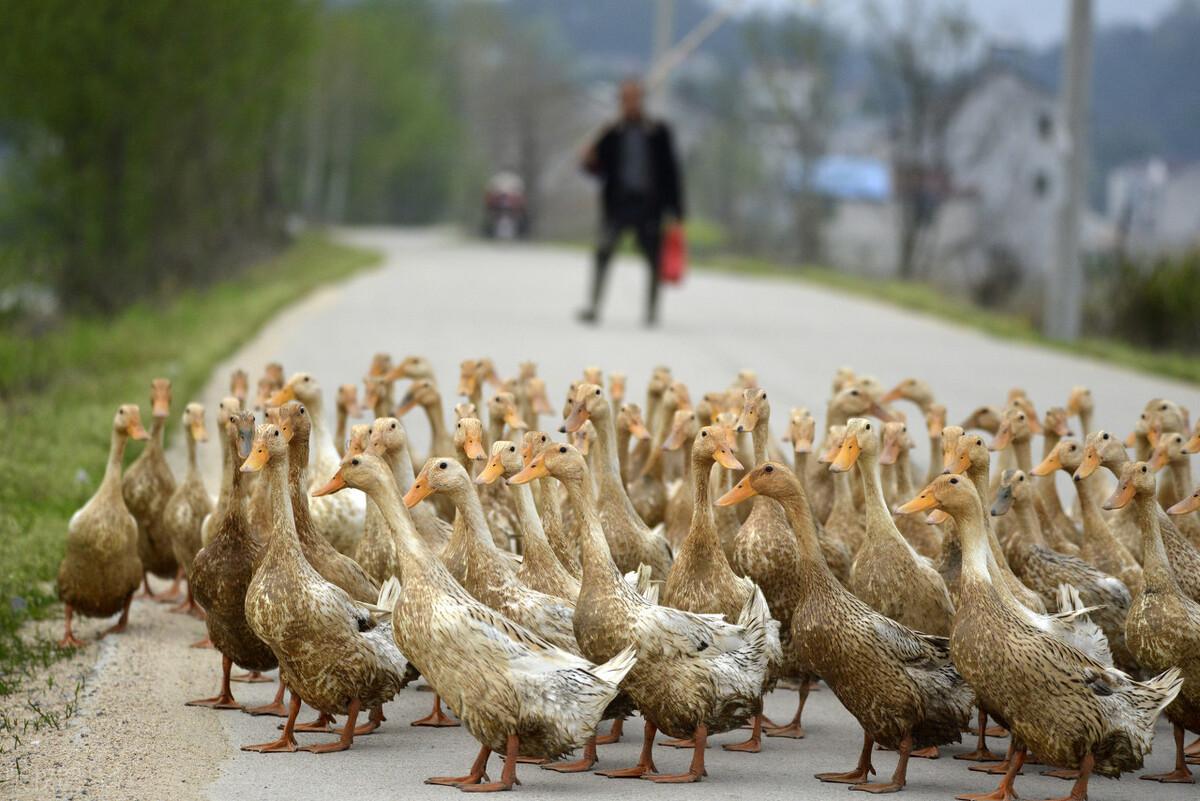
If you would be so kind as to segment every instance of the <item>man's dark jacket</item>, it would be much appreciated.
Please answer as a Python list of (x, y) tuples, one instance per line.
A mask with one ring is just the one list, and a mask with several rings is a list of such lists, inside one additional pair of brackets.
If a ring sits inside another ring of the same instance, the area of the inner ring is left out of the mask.
[[(684, 200), (681, 178), (670, 128), (663, 122), (652, 120), (645, 123), (648, 127), (649, 167), (650, 171), (648, 210), (653, 217), (660, 217), (667, 212), (682, 220), (684, 216)], [(613, 220), (622, 217), (622, 196), (620, 183), (621, 167), (621, 123), (616, 123), (606, 129), (594, 146), (594, 155), (584, 167), (601, 181), (604, 219)]]

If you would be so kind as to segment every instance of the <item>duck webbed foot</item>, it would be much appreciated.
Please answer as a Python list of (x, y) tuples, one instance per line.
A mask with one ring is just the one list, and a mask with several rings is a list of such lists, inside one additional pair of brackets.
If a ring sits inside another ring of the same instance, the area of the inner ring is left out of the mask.
[(596, 771), (597, 775), (605, 776), (611, 778), (638, 778), (649, 773), (656, 773), (657, 769), (653, 761), (652, 754), (655, 736), (658, 731), (652, 722), (646, 720), (644, 738), (638, 762), (635, 766), (630, 768), (601, 771)]
[(85, 643), (77, 638), (73, 632), (72, 626), (74, 610), (70, 604), (66, 604), (64, 612), (65, 613), (64, 634), (58, 643), (58, 648), (80, 648), (84, 647)]
[(1173, 730), (1176, 756), (1175, 769), (1171, 772), (1159, 774), (1149, 774), (1138, 777), (1144, 780), (1155, 781), (1163, 783), (1194, 783), (1195, 781), (1188, 764), (1186, 749), (1184, 745), (1184, 729), (1178, 725), (1174, 725)]
[(333, 725), (337, 722), (334, 716), (323, 712), (319, 712), (318, 717), (310, 722), (295, 725), (295, 731), (311, 733), (336, 733)]
[(586, 742), (582, 757), (578, 760), (571, 762), (558, 762), (541, 765), (543, 769), (564, 773), (584, 772), (591, 769), (598, 762), (595, 734)]
[(751, 736), (743, 742), (732, 744), (726, 744), (722, 746), (724, 750), (733, 752), (758, 753), (761, 751), (761, 744), (762, 732), (765, 720), (765, 716), (760, 713), (752, 718)]
[(1087, 801), (1088, 782), (1094, 765), (1094, 758), (1089, 752), (1080, 763), (1080, 768), (1075, 772), (1079, 775), (1069, 795), (1055, 799), (1050, 799), (1047, 801)]
[(987, 713), (981, 708), (979, 712), (979, 721), (977, 731), (978, 735), (977, 746), (973, 752), (953, 755), (955, 759), (980, 762), (1001, 762), (1003, 758), (998, 754), (991, 752), (987, 745), (986, 739), (987, 735)]
[(849, 784), (854, 785), (861, 784), (867, 781), (871, 775), (875, 774), (875, 770), (871, 762), (871, 755), (873, 743), (873, 738), (864, 731), (864, 742), (859, 761), (855, 769), (851, 771), (842, 773), (836, 772), (830, 772), (815, 774), (815, 778), (823, 782)]
[(624, 718), (616, 718), (611, 725), (610, 732), (606, 735), (597, 735), (596, 742), (597, 745), (607, 745), (619, 742), (623, 733), (623, 728)]
[(807, 735), (801, 724), (802, 716), (809, 694), (812, 690), (812, 685), (806, 677), (798, 686), (798, 704), (796, 712), (792, 720), (784, 726), (772, 726), (764, 719), (763, 726), (767, 737), (778, 737), (796, 739), (802, 739)]
[(271, 703), (254, 707), (245, 708), (244, 711), (253, 716), (270, 715), (280, 717), (287, 717), (288, 713), (288, 709), (283, 703), (283, 699), (285, 687), (280, 680), (275, 698)]
[(193, 595), (190, 580), (183, 601), (169, 610), (170, 612), (180, 614), (185, 614), (200, 620), (205, 620), (206, 615), (203, 609), (196, 603)]
[(898, 747), (899, 759), (891, 780), (885, 783), (863, 783), (851, 785), (851, 790), (862, 791), (877, 794), (896, 792), (902, 789), (906, 783), (906, 775), (908, 762), (912, 754), (913, 741), (911, 735), (906, 735)]
[(133, 598), (132, 593), (126, 600), (121, 614), (116, 623), (103, 631), (99, 636), (100, 640), (110, 634), (116, 634), (126, 632), (128, 624), (130, 608)]
[(692, 739), (694, 743), (693, 756), (687, 772), (678, 774), (663, 774), (651, 773), (643, 774), (641, 778), (658, 783), (690, 783), (699, 782), (706, 773), (705, 766), (705, 752), (707, 745), (707, 727), (702, 724), (696, 728)]
[(292, 692), (290, 700), (288, 716), (281, 735), (277, 740), (266, 743), (242, 746), (240, 750), (264, 753), (294, 752), (298, 750), (298, 745), (294, 735), (294, 724), (300, 710), (301, 701), (298, 695)]
[(411, 722), (410, 726), (445, 727), (456, 727), (461, 725), (458, 721), (444, 714), (442, 710), (440, 695), (435, 695), (432, 712), (427, 716)]
[(484, 744), (481, 749), (468, 775), (452, 777), (446, 776), (425, 778), (425, 784), (448, 786), (476, 785), (485, 780), (490, 781), (486, 771), (487, 762), (491, 754), (491, 749)]
[[(315, 753), (328, 753), (348, 750), (351, 746), (356, 732), (356, 722), (361, 706), (361, 700), (356, 698), (351, 701), (348, 709), (346, 723), (339, 729), (329, 729), (340, 734), (339, 739), (332, 742), (302, 746), (300, 750)], [(319, 723), (322, 718), (327, 718), (332, 724), (334, 716), (323, 713), (315, 722)]]
[(1010, 749), (1006, 772), (998, 787), (993, 791), (986, 793), (963, 794), (956, 796), (957, 801), (1014, 801), (1018, 798), (1013, 787), (1016, 775), (1020, 775), (1026, 754), (1026, 750), (1022, 748)]
[[(354, 736), (361, 736), (370, 734), (378, 729), (385, 720), (383, 713), (382, 706), (376, 706), (370, 710), (367, 722), (354, 728), (353, 732)], [(342, 734), (346, 728), (344, 725), (342, 728), (334, 729), (335, 734)]]
[(269, 683), (274, 680), (270, 677), (265, 675), (259, 671), (252, 670), (238, 675), (231, 676), (231, 681), (243, 683)]
[(206, 649), (215, 648), (210, 638), (206, 636), (202, 639), (190, 644), (188, 648), (199, 649)]
[(184, 705), (206, 707), (216, 709), (242, 709), (243, 705), (237, 702), (232, 694), (230, 686), (230, 676), (232, 665), (231, 659), (222, 655), (222, 678), (220, 691), (216, 696), (188, 701)]

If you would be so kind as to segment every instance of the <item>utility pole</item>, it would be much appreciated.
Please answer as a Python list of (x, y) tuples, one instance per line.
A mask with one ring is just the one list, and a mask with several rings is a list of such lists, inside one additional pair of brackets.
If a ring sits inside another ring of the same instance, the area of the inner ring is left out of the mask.
[[(651, 65), (659, 65), (670, 50), (674, 36), (674, 0), (656, 0), (655, 21), (652, 44)], [(652, 82), (648, 87), (651, 104), (661, 112), (661, 104), (665, 89), (665, 81)]]
[(1068, 341), (1076, 340), (1080, 333), (1083, 284), (1080, 238), (1082, 211), (1086, 203), (1086, 176), (1088, 157), (1088, 125), (1092, 61), (1092, 0), (1070, 0), (1068, 43), (1064, 53), (1062, 85), (1060, 91), (1061, 115), (1066, 128), (1062, 139), (1062, 160), (1065, 185), (1057, 223), (1055, 262), (1048, 274), (1048, 290), (1043, 311), (1043, 332), (1051, 338)]

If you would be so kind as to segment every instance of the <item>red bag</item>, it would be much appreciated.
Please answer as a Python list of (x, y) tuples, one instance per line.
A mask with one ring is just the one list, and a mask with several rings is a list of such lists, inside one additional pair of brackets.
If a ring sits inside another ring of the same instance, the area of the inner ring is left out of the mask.
[(669, 284), (681, 284), (685, 276), (687, 265), (686, 246), (683, 226), (679, 224), (671, 224), (666, 229), (662, 244), (660, 256), (660, 279)]

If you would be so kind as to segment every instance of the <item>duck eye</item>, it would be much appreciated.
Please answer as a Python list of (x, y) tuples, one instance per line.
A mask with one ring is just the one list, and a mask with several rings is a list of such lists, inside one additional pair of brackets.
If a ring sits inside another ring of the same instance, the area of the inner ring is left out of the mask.
[(1107, 432), (1102, 435), (1102, 439), (1107, 440), (1111, 437), (1110, 436)]
[(559, 451), (561, 453), (566, 453), (567, 449), (565, 445), (564, 446), (560, 446)]
[(352, 460), (351, 464), (355, 466), (357, 466), (360, 464), (360, 460), (356, 458)]
[(1142, 466), (1141, 469), (1141, 471), (1142, 473), (1146, 473), (1148, 469), (1146, 466)]
[(957, 484), (958, 483), (958, 479), (956, 478), (951, 478), (949, 483), (953, 484)]
[(443, 461), (438, 465), (439, 469), (446, 469), (447, 465), (447, 462)]
[(601, 391), (602, 390), (598, 389), (595, 391), (595, 395), (599, 396), (600, 394), (601, 396)]
[(279, 435), (280, 437), (280, 433), (277, 429), (274, 433), (274, 436), (278, 437)]
[(870, 430), (871, 428), (871, 424), (867, 423), (865, 426), (865, 430)]
[(852, 389), (849, 393), (853, 396), (858, 396), (860, 392), (856, 389)]
[(391, 430), (395, 430), (396, 429), (396, 425), (394, 422), (390, 427)]
[(774, 470), (773, 466), (769, 465), (765, 467), (764, 472), (769, 473), (773, 472)]
[(703, 438), (707, 437), (707, 431), (702, 431), (701, 433), (701, 437)]
[(510, 452), (514, 452), (516, 451), (515, 446), (510, 446), (510, 448), (508, 449)]

